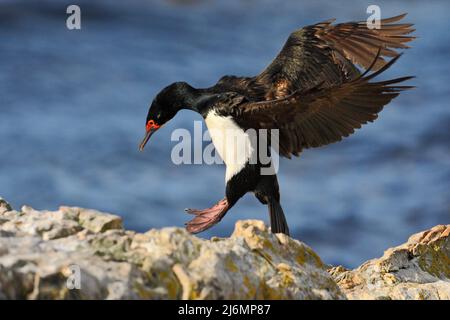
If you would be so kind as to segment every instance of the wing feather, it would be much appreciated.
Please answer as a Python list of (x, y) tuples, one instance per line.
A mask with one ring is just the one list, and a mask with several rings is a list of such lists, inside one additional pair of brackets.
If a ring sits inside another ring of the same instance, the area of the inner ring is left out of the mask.
[(334, 19), (329, 20), (308, 26), (291, 33), (283, 48), (271, 64), (261, 73), (256, 77), (248, 79), (247, 86), (252, 93), (257, 92), (256, 100), (272, 100), (285, 97), (297, 91), (311, 88), (322, 82), (324, 87), (332, 87), (355, 79), (360, 73), (356, 66), (361, 67), (365, 70), (369, 69), (372, 62), (377, 57), (372, 68), (375, 72), (387, 64), (384, 57), (394, 58), (399, 55), (398, 49), (406, 49), (410, 47), (405, 44), (415, 39), (410, 34), (414, 31), (412, 23), (397, 23), (407, 15), (402, 14), (394, 17), (380, 20), (380, 29), (368, 29), (366, 21), (333, 24)]
[(298, 91), (284, 98), (270, 101), (252, 102), (246, 102), (239, 106), (239, 115), (236, 119), (242, 127), (261, 129), (280, 129), (280, 154), (289, 158), (292, 154), (297, 155), (305, 148), (317, 147), (338, 141), (352, 134), (363, 125), (376, 119), (379, 112), (402, 91), (413, 87), (398, 84), (413, 77), (405, 77), (375, 82), (369, 82), (390, 67), (400, 57), (398, 56), (392, 59), (376, 71), (371, 70), (376, 66), (381, 51), (380, 49), (372, 62), (368, 65), (369, 69), (355, 79), (332, 87), (325, 87), (321, 84), (307, 90)]

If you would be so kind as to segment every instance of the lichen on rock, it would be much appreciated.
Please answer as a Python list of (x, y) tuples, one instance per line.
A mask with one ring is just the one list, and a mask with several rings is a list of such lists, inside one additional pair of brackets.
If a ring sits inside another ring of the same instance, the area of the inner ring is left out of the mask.
[(438, 225), (429, 230), (418, 233), (410, 237), (406, 243), (394, 248), (387, 249), (381, 258), (371, 260), (354, 270), (348, 270), (342, 267), (334, 267), (329, 271), (349, 299), (405, 299), (409, 300), (440, 299), (450, 300), (450, 225)]
[(249, 220), (237, 222), (233, 234), (228, 238), (201, 239), (188, 233), (185, 229), (171, 227), (139, 233), (123, 229), (121, 218), (116, 215), (75, 207), (62, 207), (56, 211), (41, 211), (25, 206), (19, 211), (14, 210), (6, 201), (0, 198), (0, 299), (347, 299), (450, 299), (449, 226), (439, 226), (413, 236), (404, 245), (387, 250), (382, 258), (371, 260), (354, 270), (348, 270), (343, 267), (334, 267), (327, 272), (327, 267), (309, 246), (282, 234), (272, 234), (262, 221)]
[[(179, 228), (153, 229), (145, 233), (123, 230), (120, 217), (93, 210), (71, 207), (62, 207), (56, 211), (38, 211), (26, 206), (20, 211), (15, 211), (3, 201), (0, 216), (3, 222), (0, 227), (0, 298), (7, 299), (344, 299), (344, 295), (328, 273), (320, 259), (307, 245), (280, 234), (275, 235), (260, 221), (239, 221), (231, 238), (206, 240), (198, 238)], [(71, 289), (66, 285), (73, 265), (80, 270), (80, 289)]]

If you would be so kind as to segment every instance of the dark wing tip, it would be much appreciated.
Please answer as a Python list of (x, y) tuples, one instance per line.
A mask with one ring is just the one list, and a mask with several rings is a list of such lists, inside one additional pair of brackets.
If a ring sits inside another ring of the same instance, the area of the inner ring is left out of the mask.
[(393, 65), (403, 54), (404, 53), (399, 53), (398, 55), (394, 57), (390, 60), (382, 67), (378, 70), (369, 75), (368, 74), (372, 69), (375, 65), (375, 64), (378, 59), (381, 49), (382, 48), (380, 48), (370, 67), (359, 77), (354, 81), (366, 81), (366, 82), (376, 77), (385, 71)]

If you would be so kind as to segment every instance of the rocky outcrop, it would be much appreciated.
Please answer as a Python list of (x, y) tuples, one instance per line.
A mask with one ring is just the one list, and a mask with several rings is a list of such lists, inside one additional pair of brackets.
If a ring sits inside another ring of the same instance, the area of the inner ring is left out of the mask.
[(118, 216), (80, 208), (62, 207), (57, 211), (37, 211), (25, 206), (21, 211), (13, 211), (6, 202), (2, 201), (0, 207), (0, 298), (5, 299), (220, 299), (344, 299), (344, 295), (328, 273), (319, 257), (306, 245), (281, 234), (273, 235), (261, 221), (239, 221), (234, 232), (230, 238), (205, 240), (196, 237), (179, 228), (166, 228), (140, 233), (124, 230)]
[(62, 207), (57, 211), (37, 211), (29, 207), (24, 207), (19, 211), (14, 210), (0, 197), (0, 299), (346, 299), (450, 299), (449, 226), (438, 226), (428, 231), (412, 236), (406, 244), (386, 251), (382, 258), (369, 261), (355, 270), (348, 270), (342, 267), (331, 268), (328, 273), (326, 267), (310, 247), (298, 241), (281, 234), (272, 234), (262, 221), (238, 221), (231, 238), (200, 239), (179, 228), (166, 228), (140, 233), (124, 230), (119, 216), (75, 207)]
[(404, 244), (397, 247), (388, 249), (381, 258), (368, 261), (355, 270), (347, 270), (341, 266), (333, 268), (329, 271), (349, 299), (404, 299), (425, 300), (450, 299), (450, 225), (439, 225), (429, 230), (415, 234)]

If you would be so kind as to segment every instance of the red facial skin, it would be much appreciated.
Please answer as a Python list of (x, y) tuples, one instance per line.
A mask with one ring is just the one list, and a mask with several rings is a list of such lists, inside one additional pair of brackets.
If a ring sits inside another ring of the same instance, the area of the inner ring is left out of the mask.
[(143, 150), (146, 144), (150, 138), (153, 133), (161, 127), (161, 126), (154, 122), (156, 121), (153, 120), (149, 120), (146, 125), (146, 132), (145, 136), (140, 145), (139, 148), (140, 151), (144, 151)]
[(157, 123), (153, 120), (149, 120), (147, 123), (146, 127), (146, 131), (148, 132), (153, 129), (156, 130), (160, 128), (160, 125), (156, 124)]

